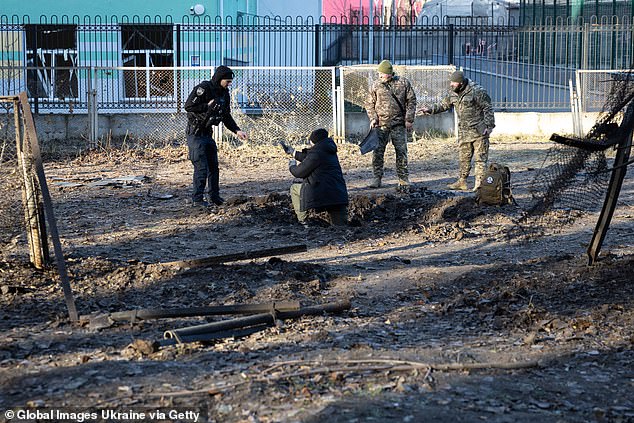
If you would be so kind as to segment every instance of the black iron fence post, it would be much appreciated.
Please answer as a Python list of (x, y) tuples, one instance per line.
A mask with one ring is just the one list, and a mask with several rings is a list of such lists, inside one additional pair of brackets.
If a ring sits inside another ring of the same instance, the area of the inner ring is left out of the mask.
[(315, 24), (314, 27), (315, 41), (314, 46), (315, 44), (314, 61), (315, 59), (314, 66), (321, 66), (320, 57), (321, 59), (321, 31), (320, 24)]
[[(34, 113), (39, 113), (39, 85), (38, 81), (40, 69), (39, 68), (37, 50), (38, 52), (38, 41), (39, 29), (37, 24), (31, 25), (31, 34), (33, 42), (33, 52), (32, 50), (33, 63), (35, 71), (35, 75), (32, 82), (34, 86), (34, 96), (32, 93), (33, 101)], [(27, 60), (26, 62), (28, 66), (28, 47), (27, 50)], [(28, 72), (27, 70), (27, 90), (28, 88)]]
[(181, 73), (182, 73), (180, 69), (182, 62), (181, 54), (182, 50), (181, 41), (181, 25), (176, 23), (176, 63), (178, 70), (176, 70), (176, 105), (177, 113), (181, 112), (182, 102), (181, 89), (182, 91), (181, 82)]
[(449, 24), (448, 29), (448, 38), (447, 36), (448, 42), (448, 61), (447, 65), (451, 65), (455, 64), (454, 57), (454, 26), (453, 24)]

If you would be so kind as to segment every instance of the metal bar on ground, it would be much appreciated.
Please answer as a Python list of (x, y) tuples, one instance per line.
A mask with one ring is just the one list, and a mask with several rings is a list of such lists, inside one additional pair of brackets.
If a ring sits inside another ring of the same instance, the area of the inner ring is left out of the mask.
[(240, 304), (210, 306), (202, 307), (175, 308), (169, 309), (144, 309), (132, 310), (94, 315), (84, 315), (80, 316), (80, 321), (91, 321), (99, 319), (108, 318), (114, 321), (128, 321), (171, 318), (191, 317), (213, 315), (248, 314), (256, 314), (274, 310), (278, 312), (281, 311), (292, 311), (301, 309), (299, 301), (275, 301), (270, 303)]
[(25, 135), (30, 137), (31, 146), (35, 163), (35, 170), (40, 186), (48, 227), (54, 248), (56, 262), (61, 284), (69, 314), (70, 319), (73, 323), (78, 321), (78, 316), (67, 272), (52, 205), (52, 200), (48, 188), (34, 123), (26, 93), (22, 91), (19, 95), (21, 106), (27, 131)]
[(160, 263), (161, 265), (171, 267), (201, 267), (228, 262), (244, 260), (248, 260), (256, 258), (268, 257), (278, 255), (297, 253), (307, 251), (307, 247), (304, 243), (299, 245), (295, 245), (283, 247), (250, 251), (203, 258)]
[(184, 336), (178, 339), (174, 338), (166, 338), (158, 341), (157, 343), (159, 347), (174, 345), (181, 343), (202, 342), (206, 342), (218, 339), (221, 339), (233, 337), (237, 338), (247, 336), (270, 327), (268, 323), (237, 330), (233, 330), (229, 332), (220, 332), (206, 333), (194, 335)]
[(282, 320), (295, 318), (310, 315), (320, 315), (324, 313), (337, 313), (349, 309), (351, 305), (350, 301), (348, 299), (340, 301), (302, 308), (298, 310), (274, 313), (265, 313), (217, 322), (166, 331), (164, 334), (164, 339), (170, 339), (183, 340), (196, 335), (209, 334), (228, 331), (236, 329), (241, 329), (264, 324), (273, 325), (276, 319)]

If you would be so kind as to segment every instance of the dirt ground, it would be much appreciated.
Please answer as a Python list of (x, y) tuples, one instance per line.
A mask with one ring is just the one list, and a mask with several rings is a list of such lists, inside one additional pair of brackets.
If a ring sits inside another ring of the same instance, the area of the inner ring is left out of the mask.
[[(508, 164), (513, 172), (513, 189), (519, 206), (477, 206), (472, 193), (454, 193), (444, 189), (454, 178), (458, 162), (454, 139), (422, 139), (410, 145), (411, 195), (397, 194), (393, 148), (386, 152), (386, 187), (376, 190), (366, 188), (371, 178), (371, 155), (361, 156), (354, 145), (340, 145), (340, 157), (351, 196), (350, 227), (329, 229), (315, 214), (308, 230), (297, 223), (290, 208), (288, 163), (277, 146), (223, 146), (221, 153), (221, 190), (228, 203), (208, 211), (193, 208), (188, 202), (192, 169), (183, 146), (139, 152), (106, 151), (45, 163), (64, 252), (79, 314), (84, 315), (144, 308), (170, 308), (295, 300), (306, 306), (349, 299), (352, 307), (343, 313), (288, 319), (249, 335), (210, 342), (157, 347), (165, 331), (237, 316), (196, 317), (80, 325), (70, 324), (55, 269), (37, 271), (24, 262), (22, 238), (0, 254), (0, 410), (114, 410), (122, 413), (155, 409), (200, 412), (197, 421), (226, 422), (476, 422), (634, 422), (634, 177), (628, 175), (597, 265), (588, 268), (586, 252), (599, 211), (553, 210), (533, 238), (509, 237), (527, 199), (529, 183), (541, 165), (550, 142), (542, 140), (493, 138), (490, 159)], [(201, 267), (164, 265), (169, 262), (306, 243), (308, 252)], [(143, 421), (196, 421), (192, 414)], [(130, 414), (110, 421), (138, 421)]]

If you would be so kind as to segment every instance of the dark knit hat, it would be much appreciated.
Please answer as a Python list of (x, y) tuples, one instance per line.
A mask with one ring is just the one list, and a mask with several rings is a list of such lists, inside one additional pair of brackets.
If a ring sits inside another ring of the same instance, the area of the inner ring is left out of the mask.
[(228, 67), (224, 65), (220, 65), (222, 66), (217, 67), (211, 80), (212, 82), (217, 83), (225, 79), (233, 79), (234, 75), (232, 70)]
[(462, 71), (458, 70), (451, 74), (450, 79), (451, 82), (462, 83), (464, 82), (464, 74)]
[(326, 138), (328, 138), (328, 131), (322, 128), (318, 129), (314, 130), (311, 134), (309, 138), (310, 141), (314, 144)]

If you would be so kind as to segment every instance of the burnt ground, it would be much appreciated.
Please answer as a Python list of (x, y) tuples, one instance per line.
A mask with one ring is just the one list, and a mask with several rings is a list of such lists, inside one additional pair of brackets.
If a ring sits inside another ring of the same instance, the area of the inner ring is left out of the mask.
[[(55, 269), (37, 271), (25, 262), (24, 239), (17, 239), (0, 255), (0, 377), (0, 409), (63, 407), (85, 410), (146, 410), (160, 407), (202, 411), (201, 421), (236, 422), (364, 422), (369, 421), (634, 422), (634, 308), (634, 180), (628, 175), (598, 263), (588, 268), (586, 251), (599, 211), (554, 210), (541, 221), (525, 225), (530, 237), (516, 231), (531, 179), (543, 161), (548, 144), (540, 140), (493, 139), (490, 159), (510, 164), (518, 206), (477, 206), (471, 193), (452, 193), (443, 187), (452, 180), (457, 164), (453, 139), (429, 139), (410, 144), (411, 195), (396, 194), (393, 149), (388, 148), (386, 186), (376, 191), (365, 188), (371, 177), (369, 156), (360, 156), (353, 145), (342, 145), (340, 155), (352, 199), (350, 227), (328, 228), (316, 213), (308, 230), (295, 223), (287, 191), (290, 181), (285, 160), (276, 147), (226, 146), (221, 151), (221, 188), (228, 204), (208, 211), (193, 209), (188, 202), (191, 166), (182, 147), (137, 152), (107, 151), (45, 163), (76, 304), (81, 315), (145, 308), (165, 308), (296, 300), (305, 306), (350, 299), (352, 308), (344, 313), (289, 319), (247, 336), (156, 348), (166, 330), (227, 319), (231, 316), (185, 318), (74, 325), (69, 322)], [(308, 252), (203, 267), (167, 266), (167, 262), (291, 245), (307, 244)]]

